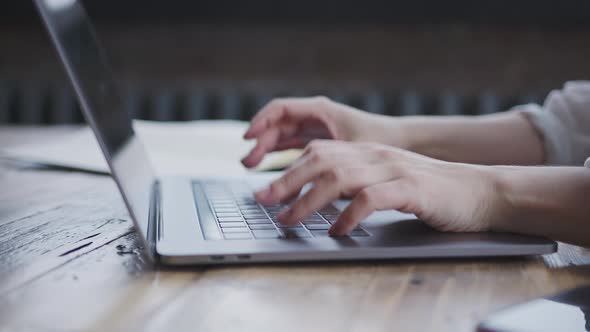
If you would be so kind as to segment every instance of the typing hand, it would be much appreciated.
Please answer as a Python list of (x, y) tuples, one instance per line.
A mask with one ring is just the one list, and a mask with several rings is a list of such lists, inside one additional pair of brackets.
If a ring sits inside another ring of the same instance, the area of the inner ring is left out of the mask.
[(352, 201), (329, 231), (331, 235), (342, 235), (347, 234), (374, 211), (379, 210), (394, 209), (415, 215), (435, 228), (445, 231), (482, 231), (490, 229), (491, 220), (497, 218), (503, 204), (495, 186), (493, 167), (444, 162), (403, 150), (375, 143), (358, 143), (324, 140), (318, 140), (309, 144), (304, 153), (284, 174), (267, 188), (256, 193), (256, 199), (262, 204), (274, 204), (296, 196), (305, 184), (312, 183), (312, 188), (278, 216), (279, 221), (285, 224), (293, 224), (340, 197), (353, 197)]
[(244, 135), (244, 139), (256, 139), (256, 145), (241, 162), (247, 167), (254, 167), (259, 164), (266, 154), (270, 152), (294, 148), (303, 148), (311, 141), (315, 139), (329, 139), (350, 141), (362, 139), (363, 134), (372, 131), (366, 128), (371, 121), (371, 115), (348, 106), (334, 102), (324, 97), (313, 97), (311, 98), (289, 98), (275, 99), (265, 106), (253, 119), (248, 130)]

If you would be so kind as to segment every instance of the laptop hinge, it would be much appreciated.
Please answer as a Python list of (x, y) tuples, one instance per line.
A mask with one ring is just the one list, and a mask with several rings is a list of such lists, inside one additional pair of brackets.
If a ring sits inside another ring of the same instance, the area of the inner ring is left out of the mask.
[(161, 204), (160, 185), (159, 181), (155, 181), (153, 184), (151, 189), (150, 202), (149, 218), (147, 231), (147, 242), (149, 246), (148, 250), (149, 250), (151, 256), (158, 262), (158, 256), (156, 248), (156, 244), (162, 236), (161, 217)]

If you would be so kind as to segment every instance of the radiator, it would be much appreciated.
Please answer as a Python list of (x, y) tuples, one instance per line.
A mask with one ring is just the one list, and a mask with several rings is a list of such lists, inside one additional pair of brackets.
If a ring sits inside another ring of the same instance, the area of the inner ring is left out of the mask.
[[(121, 86), (125, 110), (134, 118), (164, 121), (179, 121), (203, 119), (229, 119), (248, 120), (266, 103), (275, 97), (324, 95), (340, 102), (374, 113), (402, 116), (407, 115), (473, 115), (494, 113), (506, 110), (515, 105), (534, 102), (541, 103), (545, 94), (531, 92), (526, 94), (502, 95), (489, 91), (470, 94), (462, 94), (451, 91), (427, 92), (413, 89), (359, 88), (344, 88), (312, 89), (284, 84), (281, 89), (273, 88), (278, 84), (264, 84), (258, 87), (235, 84), (223, 84), (209, 85), (201, 83), (186, 83), (179, 85), (128, 83)], [(83, 121), (77, 102), (70, 88), (65, 83), (15, 82), (0, 81), (0, 123), (33, 124), (60, 124), (79, 123)]]

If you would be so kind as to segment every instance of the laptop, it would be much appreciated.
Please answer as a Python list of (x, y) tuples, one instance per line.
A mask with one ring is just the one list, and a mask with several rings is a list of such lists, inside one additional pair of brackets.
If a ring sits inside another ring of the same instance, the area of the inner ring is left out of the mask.
[(183, 177), (156, 177), (142, 143), (133, 131), (131, 120), (123, 107), (121, 98), (86, 13), (79, 0), (34, 0), (72, 84), (85, 117), (92, 128), (144, 246), (145, 255), (158, 264), (187, 265), (268, 262), (361, 260), (416, 258), (482, 256), (515, 256), (547, 254), (556, 251), (556, 243), (545, 238), (501, 233), (444, 233), (435, 230), (413, 216), (395, 211), (382, 211), (372, 214), (347, 236), (329, 237), (327, 230), (348, 202), (340, 200), (316, 212), (293, 227), (285, 227), (274, 220), (283, 205), (262, 206), (253, 199), (253, 191), (268, 184), (277, 174), (250, 173), (240, 178), (231, 178), (224, 176), (195, 179)]

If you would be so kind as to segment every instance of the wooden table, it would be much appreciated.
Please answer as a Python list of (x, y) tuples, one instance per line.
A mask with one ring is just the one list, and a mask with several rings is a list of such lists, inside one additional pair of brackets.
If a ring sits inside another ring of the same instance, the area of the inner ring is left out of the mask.
[[(152, 267), (141, 259), (136, 235), (112, 180), (106, 176), (46, 169), (4, 160), (0, 164), (0, 331), (277, 331), (471, 331), (481, 318), (502, 307), (590, 282), (590, 250), (562, 244), (557, 254), (534, 258), (408, 260), (319, 264), (250, 265), (246, 266), (178, 269)], [(26, 128), (0, 127), (0, 146), (45, 140), (69, 132), (72, 128)]]

